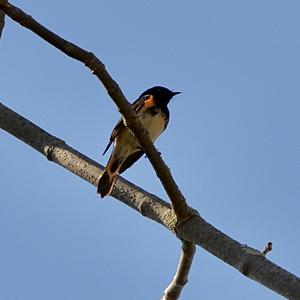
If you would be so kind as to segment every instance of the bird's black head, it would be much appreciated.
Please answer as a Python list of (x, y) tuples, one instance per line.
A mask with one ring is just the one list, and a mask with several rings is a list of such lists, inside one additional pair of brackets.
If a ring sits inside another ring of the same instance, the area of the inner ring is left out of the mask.
[(170, 90), (167, 88), (160, 86), (155, 86), (151, 88), (142, 93), (140, 97), (142, 97), (148, 95), (152, 95), (157, 105), (167, 105), (172, 98), (173, 97), (178, 94), (180, 94), (180, 92), (174, 92)]

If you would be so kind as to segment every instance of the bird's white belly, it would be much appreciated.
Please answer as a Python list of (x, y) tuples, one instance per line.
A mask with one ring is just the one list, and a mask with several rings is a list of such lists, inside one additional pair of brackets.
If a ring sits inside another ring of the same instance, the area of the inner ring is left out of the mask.
[[(118, 157), (127, 157), (131, 153), (141, 150), (141, 148), (137, 140), (127, 126), (125, 127), (122, 134), (118, 135), (115, 140), (115, 148), (119, 148), (112, 154), (118, 153)], [(154, 142), (158, 138), (165, 128), (165, 118), (162, 112), (157, 112), (157, 114), (151, 116), (151, 113), (141, 114), (139, 117), (141, 122), (144, 126), (148, 133), (150, 138)]]
[(165, 119), (162, 113), (158, 113), (155, 115), (154, 116), (149, 113), (141, 115), (140, 118), (140, 119), (142, 123), (147, 130), (150, 138), (153, 142), (157, 139), (164, 130), (165, 128)]

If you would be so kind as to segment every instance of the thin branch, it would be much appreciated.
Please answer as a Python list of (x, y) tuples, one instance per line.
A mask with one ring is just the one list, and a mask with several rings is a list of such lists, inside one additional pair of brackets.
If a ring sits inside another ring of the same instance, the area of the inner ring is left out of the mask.
[[(259, 251), (245, 245), (241, 244), (218, 230), (198, 215), (194, 215), (191, 219), (176, 227), (176, 220), (176, 216), (168, 203), (142, 189), (120, 177), (119, 178), (113, 191), (112, 196), (139, 212), (144, 216), (153, 220), (163, 225), (170, 230), (174, 231), (176, 229), (176, 234), (179, 239), (194, 243), (204, 248), (209, 252), (235, 268), (248, 277), (289, 299), (296, 300), (300, 300), (300, 279), (296, 276), (278, 266), (269, 260)], [(99, 164), (69, 146), (63, 141), (51, 135), (23, 117), (14, 112), (0, 103), (0, 127), (24, 142), (45, 156), (50, 160), (60, 165), (90, 183), (96, 185), (98, 177), (103, 169)]]
[(0, 11), (0, 40), (2, 35), (2, 34), (5, 24), (5, 15), (3, 11), (1, 9)]
[(175, 300), (179, 299), (182, 290), (187, 283), (188, 281), (188, 277), (196, 250), (196, 248), (195, 244), (186, 241), (182, 241), (182, 251), (179, 262), (177, 271), (173, 279), (169, 285), (165, 290), (163, 295), (162, 300)]
[(95, 74), (105, 87), (109, 95), (115, 103), (124, 117), (130, 130), (134, 133), (156, 172), (170, 199), (179, 223), (184, 221), (194, 214), (194, 211), (190, 211), (185, 199), (172, 176), (171, 172), (153, 145), (145, 129), (129, 104), (118, 85), (113, 79), (107, 71), (103, 63), (92, 53), (79, 47), (50, 31), (20, 9), (14, 6), (5, 0), (0, 0), (0, 8), (11, 18), (23, 26), (29, 29), (46, 41), (67, 55), (83, 63)]

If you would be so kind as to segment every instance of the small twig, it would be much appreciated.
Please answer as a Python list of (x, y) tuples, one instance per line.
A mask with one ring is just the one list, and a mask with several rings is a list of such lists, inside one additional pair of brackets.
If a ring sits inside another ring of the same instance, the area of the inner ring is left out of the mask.
[(272, 251), (273, 243), (269, 241), (265, 246), (263, 251), (261, 252), (265, 255), (266, 255), (270, 252)]
[(173, 279), (167, 288), (165, 289), (164, 294), (161, 300), (174, 300), (179, 299), (182, 290), (188, 281), (188, 277), (191, 267), (195, 252), (196, 252), (196, 245), (190, 242), (184, 241), (182, 243), (182, 251), (176, 273)]

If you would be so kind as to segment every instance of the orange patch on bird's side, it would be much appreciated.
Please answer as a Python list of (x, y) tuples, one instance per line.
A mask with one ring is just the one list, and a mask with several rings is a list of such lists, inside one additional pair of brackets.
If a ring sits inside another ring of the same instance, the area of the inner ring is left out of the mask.
[(146, 100), (144, 102), (143, 110), (145, 110), (151, 107), (155, 106), (155, 103), (153, 95), (149, 95), (149, 98)]

